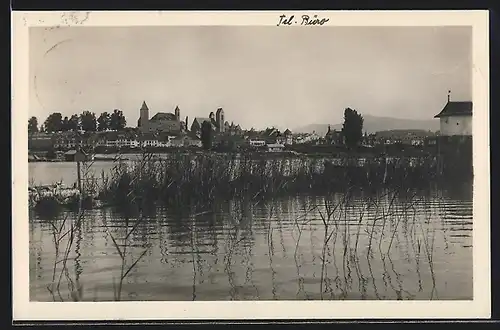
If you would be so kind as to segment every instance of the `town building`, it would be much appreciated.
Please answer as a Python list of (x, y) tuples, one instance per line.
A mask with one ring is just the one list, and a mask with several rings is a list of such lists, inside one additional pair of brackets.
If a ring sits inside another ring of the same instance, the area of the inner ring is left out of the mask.
[(369, 139), (372, 139), (380, 144), (390, 145), (395, 144), (409, 145), (416, 146), (423, 146), (424, 144), (425, 138), (436, 135), (433, 132), (419, 129), (395, 129), (393, 130), (379, 131), (372, 135)]
[(174, 113), (159, 112), (154, 115), (150, 120), (149, 115), (149, 108), (144, 100), (140, 112), (140, 117), (138, 121), (138, 126), (139, 130), (143, 133), (158, 132), (179, 133), (185, 130), (187, 124), (180, 120), (180, 110), (178, 106), (175, 108)]
[(93, 155), (89, 155), (82, 151), (78, 151), (74, 149), (64, 152), (63, 156), (65, 161), (73, 161), (71, 162), (78, 161), (90, 161), (94, 159)]
[(301, 134), (296, 136), (294, 140), (294, 144), (303, 144), (308, 143), (315, 144), (318, 140), (319, 142), (320, 138), (316, 133), (314, 130), (312, 133), (307, 133)]
[(31, 150), (47, 150), (52, 148), (54, 143), (54, 138), (52, 134), (41, 132), (36, 132), (38, 133), (29, 134), (28, 139), (28, 149)]
[(267, 145), (268, 144), (283, 144), (285, 139), (283, 135), (277, 128), (273, 127), (269, 128), (268, 128), (261, 133), (260, 138), (260, 139), (265, 141)]
[(241, 125), (236, 125), (232, 122), (230, 125), (227, 121), (224, 124), (224, 132), (229, 135), (242, 135), (242, 131), (243, 132), (240, 126)]
[(326, 135), (325, 133), (324, 139), (326, 144), (335, 145), (342, 144), (342, 137), (341, 132), (338, 131), (334, 129), (335, 130), (331, 130), (331, 126), (329, 125), (328, 124), (328, 129)]
[(180, 135), (170, 140), (169, 145), (171, 147), (175, 147), (182, 148), (180, 147), (197, 148), (201, 148), (202, 146), (202, 142), (200, 138), (199, 138), (195, 135), (191, 133), (189, 133), (184, 135)]
[(262, 147), (266, 145), (266, 141), (261, 139), (249, 139), (248, 142), (251, 147)]
[(191, 126), (190, 131), (198, 135), (199, 137), (201, 134), (201, 129), (204, 122), (209, 122), (211, 125), (213, 131), (216, 131), (216, 127), (214, 121), (207, 117), (195, 117)]
[(168, 134), (164, 133), (153, 133), (149, 132), (151, 133), (144, 133), (139, 136), (138, 139), (139, 146), (143, 148), (159, 148), (166, 147), (170, 146)]
[(293, 137), (292, 132), (288, 129), (286, 129), (283, 133), (282, 135), (283, 139), (283, 144), (288, 145), (292, 145), (293, 143)]
[(139, 147), (139, 141), (137, 140), (137, 136), (135, 132), (130, 130), (121, 131), (101, 132), (95, 134), (96, 146), (103, 147), (112, 147), (123, 148), (121, 147), (135, 148)]
[(285, 146), (282, 144), (275, 143), (273, 144), (268, 144), (267, 147), (269, 152), (280, 152), (284, 150)]
[(59, 132), (54, 134), (53, 139), (53, 145), (54, 149), (59, 150), (64, 150), (73, 149), (77, 147), (80, 143), (81, 139), (80, 135), (76, 132), (72, 131), (67, 131), (65, 132)]
[(450, 94), (448, 94), (448, 101), (440, 113), (434, 116), (434, 118), (439, 118), (440, 122), (440, 136), (472, 136), (472, 121), (473, 103), (469, 101), (450, 101)]
[[(231, 129), (230, 124), (224, 121), (224, 111), (221, 107), (215, 112), (217, 113), (211, 112), (208, 118), (204, 117), (195, 117), (191, 126), (190, 130), (199, 137), (201, 133), (201, 129), (203, 122), (207, 122), (211, 123), (213, 131), (217, 133), (224, 133), (227, 129)], [(232, 127), (232, 130), (235, 131), (237, 127)]]

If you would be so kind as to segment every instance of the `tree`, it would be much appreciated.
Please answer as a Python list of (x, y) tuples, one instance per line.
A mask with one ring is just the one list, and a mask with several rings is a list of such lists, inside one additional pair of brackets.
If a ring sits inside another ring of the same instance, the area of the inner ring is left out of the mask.
[(69, 118), (66, 116), (65, 116), (62, 122), (62, 131), (69, 131), (70, 129)]
[(30, 134), (37, 133), (38, 131), (38, 122), (36, 117), (32, 116), (28, 121), (28, 133)]
[(109, 128), (113, 130), (119, 130), (123, 129), (126, 125), (126, 120), (121, 110), (115, 109), (111, 115), (110, 116), (110, 123)]
[(75, 114), (71, 116), (67, 124), (68, 125), (67, 128), (68, 131), (76, 131), (80, 129), (81, 127), (80, 123), (80, 119), (78, 115)]
[(45, 130), (50, 133), (54, 132), (58, 132), (62, 130), (62, 117), (61, 113), (51, 113), (44, 122)]
[(202, 144), (204, 149), (207, 150), (211, 149), (212, 145), (213, 133), (212, 125), (209, 121), (205, 121), (202, 123), (201, 130), (201, 138)]
[(354, 110), (350, 108), (346, 108), (344, 112), (344, 121), (342, 129), (342, 134), (344, 138), (344, 143), (348, 148), (352, 148), (358, 145), (358, 143), (362, 140), (362, 136), (363, 122), (364, 122), (363, 117)]
[(111, 117), (109, 113), (105, 112), (104, 112), (102, 113), (101, 113), (97, 120), (98, 126), (98, 130), (101, 131), (105, 131), (109, 129), (110, 127), (111, 121)]
[(80, 116), (80, 122), (82, 130), (86, 131), (87, 132), (95, 132), (97, 128), (97, 123), (95, 115), (96, 114), (89, 111), (84, 111)]

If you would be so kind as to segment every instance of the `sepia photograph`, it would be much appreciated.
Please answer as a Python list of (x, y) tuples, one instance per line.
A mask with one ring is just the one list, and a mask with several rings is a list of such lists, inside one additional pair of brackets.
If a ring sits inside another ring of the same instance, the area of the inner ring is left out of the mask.
[[(22, 108), (13, 108), (20, 137), (13, 151), (24, 155), (25, 164), (13, 167), (26, 169), (21, 196), (25, 208), (14, 221), (25, 223), (15, 235), (25, 235), (26, 266), (26, 303), (73, 302), (203, 302), (227, 302), (305, 302), (400, 301), (476, 303), (479, 298), (478, 276), (487, 276), (481, 288), (489, 285), (489, 259), (480, 266), (488, 275), (478, 275), (478, 253), (487, 258), (489, 191), (477, 189), (478, 174), (489, 181), (488, 154), (487, 80), (478, 82), (477, 74), (487, 75), (487, 43), (477, 56), (477, 27), (465, 19), (462, 24), (450, 23), (420, 24), (417, 16), (403, 24), (387, 25), (387, 17), (373, 15), (372, 25), (362, 14), (349, 25), (340, 13), (263, 13), (262, 24), (234, 24), (229, 13), (207, 25), (183, 18), (162, 21), (167, 24), (98, 24), (106, 19), (103, 12), (92, 25), (92, 13), (45, 15), (54, 18), (26, 27), (24, 56)], [(484, 312), (489, 301), (472, 310)], [(483, 194), (482, 206), (477, 206), (477, 193)]]

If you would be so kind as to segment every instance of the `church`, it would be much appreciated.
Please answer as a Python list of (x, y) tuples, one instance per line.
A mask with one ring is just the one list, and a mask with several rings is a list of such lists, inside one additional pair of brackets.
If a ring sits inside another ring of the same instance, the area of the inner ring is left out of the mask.
[(211, 123), (213, 131), (217, 134), (224, 135), (239, 135), (242, 131), (241, 127), (232, 123), (230, 125), (225, 119), (224, 111), (222, 108), (218, 108), (216, 112), (210, 112), (209, 117), (195, 117), (190, 127), (188, 125), (188, 117), (185, 118), (185, 121), (181, 121), (180, 116), (180, 110), (178, 106), (175, 108), (174, 113), (157, 112), (150, 120), (149, 115), (149, 109), (145, 101), (144, 101), (140, 110), (140, 116), (138, 122), (138, 128), (141, 133), (166, 133), (176, 135), (190, 131), (197, 136), (201, 136), (201, 128), (204, 121)]
[(149, 109), (145, 101), (144, 101), (140, 110), (140, 117), (138, 121), (138, 127), (141, 133), (157, 132), (172, 133), (180, 133), (184, 131), (186, 127), (186, 124), (180, 120), (180, 110), (178, 106), (175, 108), (174, 113), (159, 112), (154, 115), (150, 120), (149, 117)]
[(225, 126), (224, 123), (224, 112), (222, 108), (219, 108), (216, 113), (212, 112), (210, 113), (208, 118), (202, 117), (196, 117), (193, 121), (191, 128), (191, 132), (196, 134), (200, 134), (202, 125), (204, 121), (211, 123), (213, 131), (220, 133), (224, 133)]
[(201, 130), (202, 125), (204, 121), (211, 123), (212, 129), (215, 133), (222, 135), (239, 135), (243, 132), (240, 126), (233, 123), (229, 124), (229, 122), (224, 120), (224, 111), (221, 107), (215, 112), (217, 113), (211, 112), (208, 118), (204, 117), (196, 117), (193, 122), (190, 128), (191, 132), (195, 133), (196, 135), (200, 136)]

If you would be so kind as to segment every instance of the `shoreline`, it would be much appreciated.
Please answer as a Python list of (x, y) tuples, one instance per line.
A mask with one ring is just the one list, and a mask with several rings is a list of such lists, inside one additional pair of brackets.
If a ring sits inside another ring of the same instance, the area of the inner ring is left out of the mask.
[[(119, 201), (99, 196), (82, 196), (79, 192), (69, 196), (63, 197), (59, 194), (53, 194), (42, 196), (38, 198), (30, 194), (28, 209), (41, 214), (54, 214), (64, 210), (77, 212), (83, 210), (87, 210), (112, 209), (118, 211), (129, 212), (140, 211), (147, 212), (157, 208), (169, 208), (180, 212), (181, 210), (168, 203), (164, 202), (155, 201), (151, 203), (120, 203)], [(423, 196), (434, 190), (438, 190), (449, 191), (450, 187), (453, 186), (454, 190), (459, 189), (460, 190), (472, 188), (472, 181), (463, 182), (457, 186), (436, 182), (428, 182), (428, 185), (414, 188), (410, 190), (418, 195)], [(286, 198), (290, 198), (304, 196), (324, 197), (339, 194), (345, 194), (345, 192), (339, 191), (326, 192), (316, 191), (314, 193), (302, 192), (278, 194), (271, 196), (266, 196), (259, 200), (265, 202), (270, 202)], [(365, 194), (377, 193), (381, 193), (389, 191), (400, 194), (403, 190), (399, 189), (394, 189), (394, 186), (389, 185), (377, 187), (376, 191), (366, 190), (359, 186), (353, 190), (354, 196), (366, 198)], [(223, 198), (217, 198), (209, 203), (200, 205), (205, 209), (212, 209), (213, 206), (227, 200)], [(38, 190), (37, 194), (45, 188), (54, 188), (54, 185), (45, 185), (45, 187), (33, 187), (29, 190)], [(248, 201), (245, 196), (235, 196), (230, 200)], [(76, 190), (73, 188), (65, 187), (61, 190)], [(188, 205), (194, 208), (197, 205)], [(206, 213), (212, 211), (203, 211)]]
[[(386, 151), (376, 150), (348, 151), (339, 149), (334, 151), (322, 151), (300, 152), (292, 150), (279, 151), (275, 152), (261, 151), (239, 152), (202, 151), (186, 151), (180, 152), (164, 151), (148, 152), (148, 154), (161, 157), (167, 157), (179, 155), (232, 155), (236, 157), (254, 156), (257, 158), (265, 157), (270, 159), (277, 158), (288, 158), (299, 157), (311, 158), (326, 157), (348, 159), (356, 158), (361, 159), (389, 157), (387, 158), (425, 158), (438, 156), (438, 153), (427, 150), (417, 149), (405, 151)], [(139, 159), (144, 153), (138, 153), (127, 152), (123, 153), (95, 153), (90, 161), (101, 161), (130, 160)], [(54, 159), (43, 157), (36, 159), (28, 159), (28, 163), (43, 162), (76, 162), (73, 160), (62, 159), (60, 158)]]

